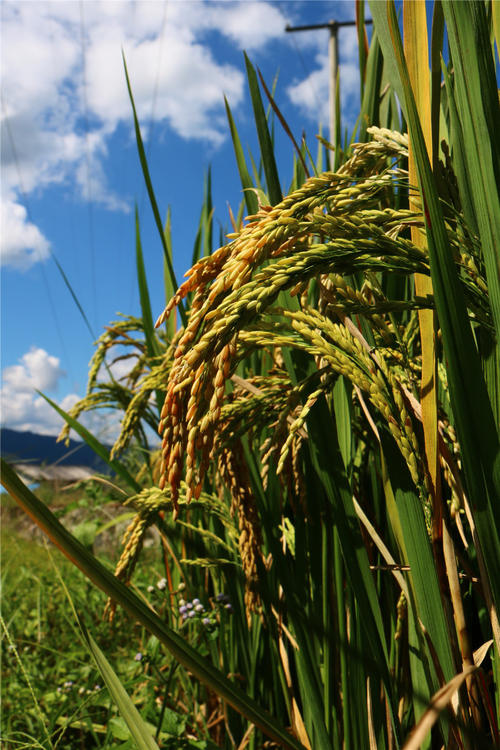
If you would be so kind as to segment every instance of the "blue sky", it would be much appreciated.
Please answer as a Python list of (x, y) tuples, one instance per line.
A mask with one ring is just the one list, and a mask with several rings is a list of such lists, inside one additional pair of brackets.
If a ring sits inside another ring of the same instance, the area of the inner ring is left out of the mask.
[[(140, 171), (120, 52), (125, 53), (161, 212), (171, 206), (175, 271), (179, 281), (189, 266), (203, 194), (204, 175), (211, 165), (216, 226), (229, 226), (227, 203), (236, 214), (242, 195), (224, 111), (223, 94), (229, 99), (244, 147), (258, 152), (245, 76), (243, 49), (270, 84), (279, 71), (276, 99), (298, 138), (304, 129), (313, 149), (319, 121), (328, 122), (327, 30), (286, 35), (284, 26), (354, 19), (354, 1), (252, 2), (123, 1), (3, 2), (1, 7), (2, 129), (1, 321), (2, 426), (56, 435), (62, 422), (34, 390), (40, 389), (67, 409), (84, 393), (93, 340), (53, 260), (54, 255), (63, 268), (97, 336), (118, 313), (140, 314), (135, 270), (134, 204), (138, 204), (142, 238), (154, 316), (163, 310), (162, 253)], [(339, 36), (341, 89), (344, 112), (354, 122), (359, 101), (356, 29), (344, 27)], [(292, 149), (288, 137), (277, 128), (279, 167), (286, 186), (291, 177)]]

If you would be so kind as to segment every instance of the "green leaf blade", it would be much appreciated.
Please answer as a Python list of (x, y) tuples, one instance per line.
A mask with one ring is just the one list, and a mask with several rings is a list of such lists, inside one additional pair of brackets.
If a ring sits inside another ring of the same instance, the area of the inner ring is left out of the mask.
[(256, 126), (258, 135), (263, 166), (266, 179), (268, 195), (272, 205), (275, 205), (282, 200), (282, 194), (272, 141), (268, 130), (267, 120), (262, 101), (256, 73), (251, 63), (245, 53), (245, 61)]
[(304, 750), (303, 745), (291, 735), (269, 714), (218, 669), (214, 667), (173, 630), (140, 598), (101, 564), (99, 560), (73, 537), (60, 523), (54, 515), (24, 484), (7, 462), (1, 459), (1, 470), (2, 484), (9, 493), (56, 545), (89, 579), (165, 645), (176, 659), (198, 679), (211, 688), (234, 708), (287, 750)]

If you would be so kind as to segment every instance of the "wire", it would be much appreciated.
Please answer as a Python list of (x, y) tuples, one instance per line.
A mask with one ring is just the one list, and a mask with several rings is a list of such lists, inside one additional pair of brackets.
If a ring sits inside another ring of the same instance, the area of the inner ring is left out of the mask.
[[(0, 95), (3, 117), (3, 121), (10, 144), (18, 180), (18, 191), (21, 197), (27, 213), (27, 217), (29, 222), (35, 225), (30, 205), (24, 185), (19, 162), (18, 154), (10, 124), (10, 120), (5, 107), (3, 92)], [(59, 320), (43, 263), (38, 263), (39, 269), (46, 292), (54, 322), (55, 329), (57, 334), (62, 352), (66, 363), (68, 363), (68, 369), (72, 381), (74, 381), (74, 375), (71, 368), (70, 359), (65, 345)], [(49, 251), (52, 258), (60, 268), (60, 266), (50, 246), (49, 245)]]
[(306, 64), (296, 40), (294, 35), (291, 34), (292, 39), (291, 40), (302, 66), (308, 82), (311, 88), (318, 112), (321, 112), (322, 106), (316, 89), (311, 80), (312, 71), (307, 68)]
[(164, 42), (164, 36), (167, 14), (167, 0), (164, 0), (163, 5), (163, 13), (160, 33), (159, 38), (160, 43), (158, 55), (158, 63), (156, 68), (156, 72), (152, 98), (150, 120), (150, 126), (146, 151), (146, 152), (149, 157), (149, 150), (152, 143), (153, 130), (154, 126), (157, 100), (162, 57)]
[[(152, 95), (151, 104), (150, 120), (148, 132), (148, 140), (146, 146), (146, 156), (149, 163), (150, 160), (151, 150), (153, 146), (153, 135), (155, 122), (156, 108), (158, 97), (160, 75), (164, 44), (164, 35), (167, 17), (167, 12), (168, 0), (164, 0), (163, 5), (163, 10), (162, 19), (159, 36), (159, 47), (155, 77)], [(130, 309), (132, 309), (133, 303), (137, 295), (137, 285), (133, 279), (130, 296)], [(139, 204), (140, 212), (142, 212), (146, 193), (146, 187), (143, 181), (142, 186)]]
[(87, 94), (85, 37), (84, 10), (83, 0), (80, 0), (79, 6), (80, 10), (80, 28), (82, 63), (82, 80), (83, 84), (82, 89), (84, 133), (85, 141), (85, 153), (88, 215), (90, 254), (91, 284), (92, 290), (94, 326), (98, 328), (98, 308), (97, 295), (96, 272), (95, 249), (94, 221), (91, 182), (90, 153), (89, 144), (89, 123)]

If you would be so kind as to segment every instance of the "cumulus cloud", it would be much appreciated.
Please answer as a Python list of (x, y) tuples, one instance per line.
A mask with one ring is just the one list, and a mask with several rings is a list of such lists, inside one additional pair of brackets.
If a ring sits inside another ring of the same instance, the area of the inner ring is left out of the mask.
[(40, 231), (21, 216), (20, 205), (12, 214), (12, 204), (20, 204), (19, 195), (65, 182), (81, 200), (94, 200), (113, 210), (127, 210), (127, 203), (109, 189), (102, 167), (108, 140), (121, 122), (131, 123), (131, 112), (122, 63), (122, 49), (125, 53), (140, 120), (145, 124), (152, 117), (165, 123), (183, 138), (202, 140), (216, 146), (225, 138), (226, 130), (222, 94), (226, 93), (235, 107), (243, 100), (244, 78), (242, 71), (217, 59), (215, 47), (207, 42), (207, 31), (224, 35), (235, 45), (253, 50), (282, 35), (285, 19), (280, 9), (269, 2), (185, 2), (163, 3), (146, 0), (84, 3), (14, 2), (2, 2), (2, 193), (10, 219), (9, 241), (2, 251), (9, 264), (22, 269), (45, 256), (48, 247)]
[[(37, 390), (47, 394), (65, 411), (70, 411), (81, 396), (71, 393), (58, 400), (53, 397), (66, 373), (60, 368), (60, 360), (39, 347), (33, 347), (22, 356), (18, 364), (3, 368), (2, 383), (0, 390), (0, 409), (2, 425), (19, 431), (28, 431), (43, 435), (58, 435), (63, 425), (64, 421), (46, 400), (37, 394)], [(104, 414), (89, 412), (81, 415), (79, 421), (104, 442), (110, 445), (118, 437), (120, 424), (118, 414), (108, 412)], [(80, 439), (76, 433), (72, 431), (71, 438)]]
[[(48, 396), (67, 412), (82, 398), (76, 393), (68, 394), (61, 398), (56, 398), (66, 374), (60, 365), (60, 360), (40, 347), (33, 347), (20, 358), (18, 364), (4, 367), (2, 373), (2, 383), (0, 389), (0, 414), (2, 426), (19, 431), (28, 431), (42, 435), (58, 435), (65, 422), (47, 401), (35, 391), (40, 391)], [(83, 425), (104, 444), (109, 445), (113, 444), (119, 436), (123, 412), (107, 409), (81, 413), (78, 421)], [(127, 375), (135, 362), (133, 357), (113, 362), (110, 366), (113, 376), (119, 381)], [(70, 434), (73, 439), (82, 440), (73, 429)], [(108, 380), (104, 371), (102, 380)]]
[[(45, 160), (72, 164), (80, 158), (85, 147), (95, 153), (121, 120), (130, 121), (131, 111), (123, 72), (122, 49), (125, 54), (139, 112), (149, 118), (154, 91), (158, 92), (154, 115), (157, 120), (165, 120), (182, 137), (216, 141), (224, 134), (212, 125), (213, 110), (223, 112), (222, 94), (227, 93), (237, 105), (243, 96), (244, 78), (240, 70), (217, 59), (215, 46), (207, 43), (206, 31), (218, 32), (240, 48), (255, 49), (282, 35), (286, 18), (275, 5), (265, 2), (192, 2), (186, 3), (130, 2), (56, 3), (34, 2), (13, 3), (3, 2), (3, 40), (2, 57), (4, 116), (8, 115), (13, 131), (22, 144), (21, 157), (32, 163), (41, 150)], [(48, 139), (54, 133), (67, 139), (60, 142), (55, 155), (47, 154)], [(50, 165), (49, 167), (46, 179), (54, 179)]]
[(236, 47), (250, 52), (263, 46), (274, 39), (281, 37), (288, 20), (279, 7), (266, 2), (249, 2), (223, 3), (214, 3), (209, 5), (201, 15), (203, 22), (207, 27), (216, 29), (229, 38)]
[(42, 348), (32, 347), (29, 352), (23, 355), (21, 359), (21, 364), (8, 367), (4, 369), (3, 376), (3, 380), (6, 386), (20, 391), (36, 389), (43, 390), (54, 391), (57, 387), (59, 379), (66, 373), (60, 368), (60, 362), (58, 358), (50, 355)]
[(24, 271), (35, 263), (48, 257), (50, 250), (50, 245), (48, 241), (34, 224), (28, 220), (25, 207), (12, 201), (3, 201), (0, 208), (1, 214), (1, 233), (0, 256), (1, 265), (10, 266)]
[[(37, 394), (36, 390), (50, 393), (57, 390), (60, 379), (65, 376), (58, 358), (48, 354), (44, 349), (33, 347), (22, 356), (19, 364), (5, 367), (2, 374), (2, 383), (0, 394), (2, 425), (21, 431), (31, 431), (39, 434), (50, 435), (57, 435), (63, 424), (63, 420), (47, 402)], [(77, 394), (69, 394), (61, 400), (60, 405), (67, 412), (78, 400)]]
[[(328, 33), (325, 29), (325, 35), (306, 33), (305, 47), (313, 50), (315, 68), (306, 78), (295, 82), (287, 88), (287, 93), (291, 101), (310, 119), (317, 123), (321, 122), (326, 127), (329, 123), (329, 90), (330, 76), (328, 50)], [(342, 27), (338, 32), (339, 54), (339, 72), (341, 107), (343, 118), (343, 126), (347, 125), (351, 128), (359, 111), (359, 95), (360, 87), (357, 33), (355, 27)]]
[[(136, 363), (136, 358), (128, 356), (128, 352), (122, 351), (124, 358), (118, 360), (116, 350), (113, 353), (115, 359), (107, 364), (112, 375), (118, 382), (125, 381), (131, 370)], [(102, 366), (100, 373), (100, 380), (109, 381), (109, 376), (107, 370)]]

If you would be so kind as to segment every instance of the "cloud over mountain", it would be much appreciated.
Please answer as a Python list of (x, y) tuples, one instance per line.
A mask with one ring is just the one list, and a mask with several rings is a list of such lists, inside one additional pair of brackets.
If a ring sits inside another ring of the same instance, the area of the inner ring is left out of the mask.
[[(58, 433), (64, 423), (61, 418), (43, 398), (36, 394), (36, 390), (49, 393), (57, 391), (60, 379), (65, 376), (58, 358), (50, 355), (44, 349), (33, 347), (21, 357), (19, 364), (3, 368), (0, 395), (2, 422), (4, 426), (23, 431), (32, 431), (40, 434), (53, 435)], [(59, 405), (67, 412), (78, 400), (77, 394), (67, 394)]]

